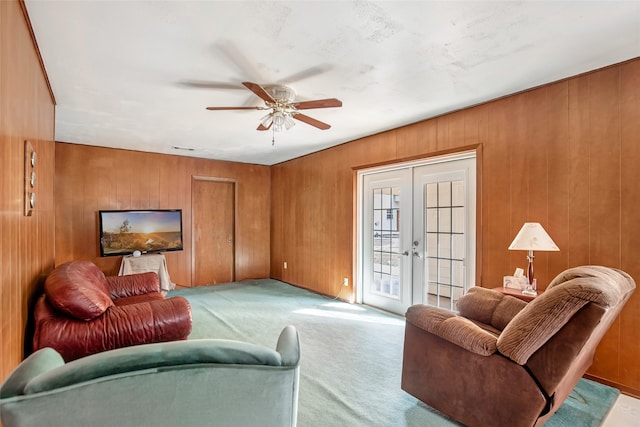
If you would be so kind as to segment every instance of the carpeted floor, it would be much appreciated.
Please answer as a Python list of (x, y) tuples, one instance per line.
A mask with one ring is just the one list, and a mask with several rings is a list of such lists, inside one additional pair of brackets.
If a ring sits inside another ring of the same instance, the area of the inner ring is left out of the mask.
[[(353, 305), (333, 300), (275, 280), (263, 279), (172, 291), (168, 295), (183, 295), (191, 302), (194, 324), (190, 339), (205, 338), (220, 338), (242, 340), (275, 348), (277, 338), (283, 327), (291, 323), (299, 330), (302, 350), (298, 422), (299, 427), (328, 426), (378, 426), (382, 427), (417, 426), (457, 426), (458, 424), (437, 413), (402, 390), (400, 386), (404, 325), (404, 318), (359, 305)], [(583, 379), (573, 393), (545, 426), (551, 427), (580, 426), (598, 426), (620, 393), (616, 389)]]

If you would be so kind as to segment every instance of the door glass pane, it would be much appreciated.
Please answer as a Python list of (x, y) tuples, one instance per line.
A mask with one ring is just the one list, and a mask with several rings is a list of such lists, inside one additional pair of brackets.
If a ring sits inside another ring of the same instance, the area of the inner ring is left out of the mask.
[(451, 182), (438, 182), (438, 206), (451, 206)]
[(400, 191), (399, 187), (373, 188), (373, 231), (373, 243), (372, 247), (373, 253), (373, 282), (370, 286), (370, 292), (396, 299), (400, 299), (400, 271), (401, 263), (399, 225), (400, 227)]
[(427, 261), (428, 269), (428, 273), (427, 277), (429, 282), (436, 283), (438, 282), (438, 274), (437, 265), (438, 261), (436, 257), (430, 257)]
[(437, 185), (438, 184), (435, 183), (431, 184), (427, 184), (426, 187), (426, 198), (425, 196), (426, 202), (426, 207), (428, 208), (437, 207), (438, 205), (438, 196)]
[(451, 201), (452, 206), (464, 206), (464, 181), (459, 180), (451, 182), (452, 188), (452, 203)]
[(436, 208), (428, 208), (426, 211), (426, 226), (425, 228), (427, 232), (432, 232), (434, 233), (438, 231), (438, 209)]
[(439, 249), (438, 253), (438, 257), (442, 259), (447, 259), (451, 258), (451, 235), (446, 233), (438, 234)]
[(464, 207), (452, 207), (452, 220), (451, 231), (455, 233), (464, 233)]
[(465, 231), (464, 180), (442, 181), (425, 185), (425, 216), (426, 266), (427, 270), (424, 302), (428, 304), (451, 310), (455, 310), (455, 303), (464, 294), (465, 272), (464, 266), (465, 248)]
[(452, 271), (453, 275), (452, 282), (453, 285), (459, 287), (463, 287), (464, 283), (464, 265), (462, 261), (452, 260)]
[(451, 210), (450, 206), (445, 208), (439, 208), (438, 211), (439, 216), (438, 217), (439, 221), (438, 226), (438, 231), (440, 232), (447, 233), (451, 232)]
[(431, 254), (435, 256), (437, 256), (438, 250), (438, 234), (436, 233), (428, 233), (427, 236), (426, 255), (428, 256)]
[(463, 234), (454, 234), (450, 237), (452, 237), (452, 243), (451, 258), (462, 261), (464, 259), (465, 251), (465, 240)]
[(382, 209), (382, 202), (381, 189), (375, 188), (377, 189), (373, 189), (373, 209), (378, 210)]

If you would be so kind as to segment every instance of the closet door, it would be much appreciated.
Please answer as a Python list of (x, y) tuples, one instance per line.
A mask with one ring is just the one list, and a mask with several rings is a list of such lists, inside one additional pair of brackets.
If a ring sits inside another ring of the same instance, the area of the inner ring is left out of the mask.
[(192, 225), (193, 247), (193, 265), (192, 286), (196, 286), (227, 283), (235, 280), (235, 196), (236, 184), (232, 181), (194, 178), (192, 182)]

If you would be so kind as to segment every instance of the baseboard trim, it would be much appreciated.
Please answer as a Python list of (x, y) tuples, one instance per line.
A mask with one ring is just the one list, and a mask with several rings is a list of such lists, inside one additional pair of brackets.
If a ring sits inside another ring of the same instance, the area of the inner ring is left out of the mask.
[(618, 389), (624, 394), (636, 398), (640, 399), (640, 390), (627, 386), (618, 383), (596, 376), (589, 374), (585, 374), (583, 377)]

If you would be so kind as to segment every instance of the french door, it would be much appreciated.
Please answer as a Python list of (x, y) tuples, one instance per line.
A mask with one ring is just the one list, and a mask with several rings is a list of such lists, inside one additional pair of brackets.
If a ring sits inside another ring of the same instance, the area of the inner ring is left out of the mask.
[(403, 315), (410, 305), (421, 303), (453, 310), (456, 302), (475, 282), (475, 207), (476, 171), (474, 154), (467, 153), (453, 158), (434, 159), (428, 163), (399, 166), (391, 170), (361, 172), (360, 187), (359, 270), (361, 302)]

